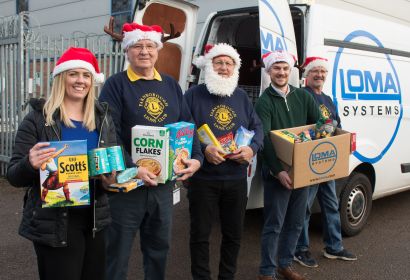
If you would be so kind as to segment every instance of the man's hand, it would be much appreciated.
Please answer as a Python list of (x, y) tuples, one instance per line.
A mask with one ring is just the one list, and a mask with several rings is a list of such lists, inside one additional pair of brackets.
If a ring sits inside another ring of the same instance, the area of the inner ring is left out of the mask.
[(215, 165), (219, 165), (221, 163), (225, 161), (225, 160), (222, 155), (224, 154), (224, 151), (220, 149), (213, 145), (208, 145), (205, 150), (205, 156), (208, 162), (209, 162)]
[(285, 171), (280, 171), (277, 176), (282, 185), (288, 189), (291, 190), (293, 189), (291, 185), (292, 183), (292, 181), (289, 176), (287, 172)]
[(138, 167), (138, 172), (136, 177), (139, 179), (141, 179), (144, 181), (145, 185), (152, 186), (157, 186), (157, 182), (154, 180), (158, 177), (157, 176), (144, 167)]
[(182, 161), (186, 166), (186, 168), (175, 172), (176, 175), (180, 176), (182, 176), (177, 178), (177, 181), (183, 181), (187, 179), (193, 175), (200, 167), (200, 163), (198, 160), (194, 159), (182, 159)]
[(241, 164), (250, 163), (253, 157), (253, 150), (248, 146), (243, 146), (234, 151), (232, 155), (228, 158), (231, 160), (233, 160)]

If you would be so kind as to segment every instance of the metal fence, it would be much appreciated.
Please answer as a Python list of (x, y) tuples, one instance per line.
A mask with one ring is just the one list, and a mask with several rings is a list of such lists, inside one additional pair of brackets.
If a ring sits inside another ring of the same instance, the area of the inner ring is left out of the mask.
[(52, 79), (52, 72), (58, 59), (65, 50), (71, 46), (88, 48), (96, 55), (101, 72), (107, 77), (122, 70), (124, 61), (124, 54), (121, 50), (120, 44), (112, 41), (108, 35), (94, 36), (86, 36), (71, 38), (65, 38), (61, 36), (57, 38), (34, 32), (27, 26), (29, 16), (28, 12), (16, 16), (0, 18), (0, 140), (0, 175), (5, 175), (7, 164), (11, 156), (15, 136), (18, 126), (28, 111), (26, 104), (31, 97), (40, 97), (47, 98), (50, 94)]

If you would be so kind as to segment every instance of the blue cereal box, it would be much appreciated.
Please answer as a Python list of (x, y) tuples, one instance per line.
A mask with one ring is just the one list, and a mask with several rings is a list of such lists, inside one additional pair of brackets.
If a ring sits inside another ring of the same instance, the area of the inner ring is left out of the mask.
[(185, 168), (185, 165), (182, 160), (191, 158), (192, 147), (194, 134), (195, 125), (191, 123), (185, 122), (180, 122), (176, 123), (165, 125), (169, 130), (170, 137), (169, 144), (169, 179), (173, 180), (178, 177), (174, 172)]
[(40, 176), (41, 198), (43, 208), (54, 207), (66, 207), (90, 205), (89, 176), (88, 171), (87, 148), (87, 140), (79, 140), (77, 141), (66, 141), (50, 142), (50, 147), (56, 149), (55, 153), (43, 163), (40, 169)]

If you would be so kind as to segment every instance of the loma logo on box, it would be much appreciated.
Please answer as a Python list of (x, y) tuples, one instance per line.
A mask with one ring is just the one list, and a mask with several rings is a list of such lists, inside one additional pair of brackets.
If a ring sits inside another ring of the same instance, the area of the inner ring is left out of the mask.
[(329, 142), (322, 142), (315, 147), (312, 151), (309, 157), (309, 165), (312, 172), (319, 175), (326, 173), (332, 169), (336, 163), (337, 159), (337, 150), (335, 145)]

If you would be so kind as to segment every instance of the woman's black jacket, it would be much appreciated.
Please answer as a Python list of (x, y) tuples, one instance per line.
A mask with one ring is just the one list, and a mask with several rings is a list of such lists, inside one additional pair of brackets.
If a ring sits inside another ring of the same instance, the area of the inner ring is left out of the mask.
[[(28, 187), (24, 200), (24, 207), (22, 220), (19, 230), (19, 234), (35, 242), (55, 247), (62, 247), (67, 246), (68, 209), (66, 207), (60, 208), (41, 208), (39, 171), (34, 169), (29, 162), (28, 152), (37, 142), (52, 141), (57, 141), (61, 140), (61, 123), (59, 119), (59, 111), (55, 113), (53, 117), (56, 123), (52, 125), (46, 124), (42, 111), (45, 100), (33, 99), (29, 102), (33, 110), (24, 119), (19, 126), (15, 140), (15, 145), (12, 156), (7, 169), (7, 179), (14, 187)], [(95, 107), (96, 125), (99, 136), (98, 147), (106, 147), (116, 145), (116, 134), (114, 124), (108, 112), (108, 104), (104, 103), (99, 103), (96, 101)], [(93, 232), (99, 231), (109, 224), (111, 220), (107, 196), (104, 190), (98, 185), (100, 182), (96, 180), (94, 195), (93, 223)]]

